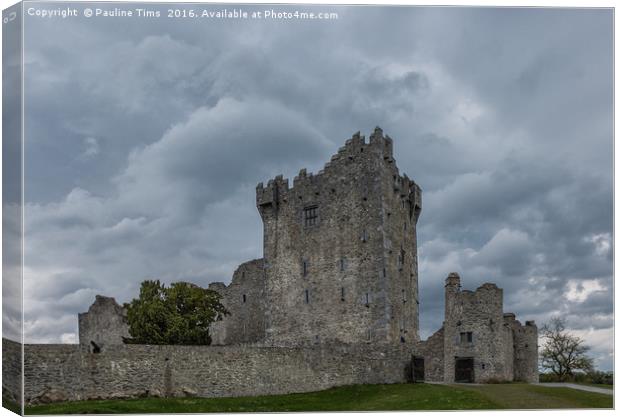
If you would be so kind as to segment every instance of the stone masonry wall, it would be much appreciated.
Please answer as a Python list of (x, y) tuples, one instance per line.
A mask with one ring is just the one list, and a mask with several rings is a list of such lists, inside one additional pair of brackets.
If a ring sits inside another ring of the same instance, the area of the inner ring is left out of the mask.
[(159, 346), (139, 345), (111, 346), (104, 352), (95, 354), (77, 345), (25, 345), (25, 366), (26, 374), (25, 399), (27, 403), (105, 398), (120, 398), (144, 396), (196, 396), (205, 397), (246, 396), (314, 391), (340, 385), (405, 382), (410, 353), (400, 346), (352, 345), (324, 345), (307, 348), (301, 347), (219, 346)]
[[(474, 363), (474, 382), (511, 381), (538, 382), (538, 364), (537, 327), (533, 321), (527, 321), (523, 327), (513, 313), (502, 313), (502, 291), (494, 284), (485, 283), (475, 291), (461, 290), (460, 276), (452, 272), (446, 280), (445, 291), (445, 324), (427, 340), (414, 344), (413, 355), (425, 359), (425, 380), (436, 382), (455, 382), (455, 358), (472, 358)], [(467, 341), (467, 332), (472, 334), (472, 342)], [(461, 337), (461, 333), (465, 333), (465, 340)]]
[[(421, 205), (419, 187), (405, 176), (399, 175), (392, 156), (392, 141), (377, 128), (368, 142), (358, 133), (346, 142), (318, 174), (312, 175), (302, 169), (290, 188), (288, 181), (279, 176), (265, 185), (257, 185), (257, 205), (264, 224), (264, 251), (266, 282), (266, 341), (274, 345), (287, 345), (337, 342), (356, 343), (368, 341), (386, 342), (415, 341), (418, 337), (416, 224)], [(316, 217), (312, 222), (306, 222), (304, 214), (313, 209)]]
[(104, 350), (113, 345), (123, 345), (123, 337), (129, 337), (129, 328), (126, 319), (126, 310), (116, 302), (114, 298), (97, 295), (95, 301), (89, 308), (88, 312), (78, 314), (79, 340), (80, 345), (87, 346), (90, 350), (97, 349)]
[(526, 321), (525, 326), (516, 320), (512, 320), (510, 324), (514, 335), (514, 379), (520, 381), (534, 383), (539, 381), (538, 361), (538, 331), (534, 321)]
[(424, 370), (425, 376), (424, 380), (428, 382), (442, 382), (444, 379), (444, 331), (442, 327), (425, 341), (418, 342), (414, 347), (414, 356), (423, 357), (424, 359)]
[(21, 405), (22, 367), (22, 357), (21, 344), (11, 340), (3, 338), (2, 341), (2, 387), (3, 397), (6, 397), (15, 402)]
[[(457, 274), (453, 273), (446, 279), (446, 312), (444, 326), (444, 381), (449, 382), (454, 381), (455, 373), (455, 358), (474, 358), (474, 382), (482, 382), (490, 380), (502, 380), (511, 381), (514, 377), (513, 365), (512, 334), (509, 328), (504, 326), (502, 306), (503, 302), (502, 290), (494, 284), (485, 283), (474, 292), (466, 290), (460, 291), (460, 279)], [(472, 332), (473, 342), (469, 342), (461, 340), (461, 333)]]
[(224, 345), (257, 342), (265, 338), (265, 275), (263, 265), (263, 259), (257, 259), (241, 264), (234, 273), (230, 285), (226, 286), (222, 283), (211, 283), (208, 288), (219, 292), (222, 296), (222, 304), (226, 307), (230, 314), (221, 321), (213, 323), (210, 330), (212, 339), (212, 345)]

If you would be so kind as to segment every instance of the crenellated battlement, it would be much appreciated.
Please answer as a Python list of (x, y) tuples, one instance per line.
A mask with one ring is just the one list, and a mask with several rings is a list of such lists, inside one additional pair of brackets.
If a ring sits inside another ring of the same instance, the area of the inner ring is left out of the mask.
[(266, 187), (264, 186), (262, 182), (257, 185), (256, 190), (256, 203), (259, 208), (270, 206), (277, 207), (282, 196), (287, 194), (289, 190), (289, 184), (288, 179), (284, 179), (282, 175), (278, 175), (273, 179), (269, 180)]
[(369, 166), (376, 166), (377, 158), (382, 161), (394, 171), (394, 192), (405, 198), (410, 200), (411, 214), (416, 220), (421, 210), (421, 189), (416, 183), (405, 175), (399, 175), (393, 156), (393, 141), (389, 136), (385, 135), (380, 127), (376, 127), (367, 143), (365, 137), (359, 131), (353, 134), (351, 138), (347, 139), (344, 144), (317, 173), (310, 173), (303, 167), (293, 179), (293, 185), (289, 189), (289, 181), (280, 175), (269, 181), (266, 186), (261, 181), (256, 188), (256, 203), (259, 211), (269, 208), (277, 209), (280, 204), (288, 201), (287, 197), (296, 194), (304, 195), (320, 192), (321, 187), (336, 175), (342, 175), (343, 170), (353, 170), (352, 166), (361, 166), (365, 164)]
[[(348, 343), (373, 340), (401, 343), (419, 339), (418, 304), (405, 301), (418, 300), (416, 223), (421, 210), (421, 190), (409, 177), (400, 174), (393, 157), (393, 142), (378, 126), (367, 139), (359, 132), (353, 133), (318, 172), (312, 173), (303, 167), (290, 183), (281, 176), (257, 187), (257, 206), (263, 221), (263, 254), (265, 265), (268, 321), (265, 332), (268, 343), (321, 343), (335, 337)], [(295, 308), (291, 310), (290, 302), (295, 302)], [(388, 315), (393, 319), (386, 321)]]

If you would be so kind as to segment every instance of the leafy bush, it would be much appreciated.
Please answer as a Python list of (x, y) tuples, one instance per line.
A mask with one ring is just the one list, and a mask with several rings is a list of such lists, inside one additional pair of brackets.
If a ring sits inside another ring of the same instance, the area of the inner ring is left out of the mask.
[(126, 304), (130, 338), (124, 338), (125, 343), (140, 344), (165, 344), (208, 345), (212, 342), (208, 327), (215, 321), (222, 320), (223, 316), (229, 314), (220, 301), (220, 294), (213, 290), (205, 289), (193, 284), (185, 282), (172, 283), (168, 289), (158, 281), (147, 280), (142, 282), (139, 297)]
[[(613, 385), (613, 372), (609, 371), (608, 372), (602, 371), (593, 370), (586, 373), (580, 372), (574, 373), (571, 378), (562, 382), (590, 383), (593, 384), (600, 384)], [(539, 373), (539, 382), (561, 382), (559, 378), (556, 374), (552, 373)]]
[(600, 371), (591, 371), (587, 376), (590, 382), (594, 384), (602, 384), (613, 385), (613, 372), (609, 371), (608, 372)]

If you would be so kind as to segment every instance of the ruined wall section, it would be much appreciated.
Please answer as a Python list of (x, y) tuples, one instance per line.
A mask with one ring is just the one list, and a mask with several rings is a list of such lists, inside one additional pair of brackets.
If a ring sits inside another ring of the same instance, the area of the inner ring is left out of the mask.
[(420, 341), (415, 344), (413, 351), (415, 357), (424, 357), (424, 368), (425, 376), (424, 380), (428, 382), (442, 382), (444, 379), (444, 329), (442, 327), (425, 341)]
[(265, 331), (265, 276), (262, 258), (242, 263), (234, 273), (231, 283), (227, 286), (222, 283), (211, 283), (208, 288), (214, 290), (222, 295), (221, 301), (230, 314), (223, 319), (212, 324), (210, 331), (213, 345), (226, 345), (257, 342), (264, 339)]
[(26, 376), (25, 397), (27, 403), (150, 396), (182, 397), (187, 396), (211, 397), (248, 396), (316, 391), (336, 386), (355, 384), (400, 383), (406, 381), (410, 352), (402, 346), (384, 346), (380, 347), (365, 345), (325, 345), (309, 347), (261, 347), (248, 345), (218, 346), (125, 345), (109, 347), (105, 352), (94, 354), (75, 345), (26, 345)]
[[(446, 280), (446, 312), (444, 326), (444, 344), (445, 348), (444, 359), (444, 381), (449, 382), (455, 381), (455, 358), (474, 358), (474, 382), (482, 382), (492, 380), (513, 380), (514, 375), (513, 366), (512, 331), (504, 325), (502, 306), (503, 298), (502, 290), (494, 284), (486, 283), (479, 287), (475, 292), (460, 289), (460, 276), (452, 272)], [(472, 342), (466, 341), (469, 331), (472, 335)]]
[(89, 308), (88, 312), (78, 314), (79, 344), (91, 350), (96, 349), (104, 350), (110, 346), (123, 344), (123, 337), (130, 337), (125, 308), (119, 305), (114, 298), (97, 295), (95, 301)]
[[(365, 342), (400, 341), (402, 317), (407, 310), (409, 315), (405, 320), (411, 340), (417, 340), (417, 307), (413, 300), (417, 298), (417, 277), (412, 249), (406, 266), (399, 274), (396, 267), (397, 258), (393, 247), (413, 247), (413, 238), (403, 242), (403, 219), (398, 211), (407, 212), (410, 201), (418, 201), (418, 212), (409, 222), (415, 223), (419, 211), (419, 188), (407, 179), (397, 176), (405, 190), (395, 196), (393, 172), (397, 173), (392, 156), (392, 142), (377, 129), (368, 144), (358, 133), (346, 142), (317, 175), (309, 174), (303, 168), (290, 187), (288, 181), (279, 176), (266, 185), (257, 185), (257, 206), (264, 223), (264, 253), (266, 277), (267, 327), (267, 344), (289, 345), (338, 341), (348, 343)], [(398, 219), (399, 233), (394, 235), (385, 218), (388, 212)], [(306, 222), (306, 212), (315, 208), (315, 221)], [(400, 275), (407, 276), (407, 283), (398, 281)], [(404, 297), (409, 297), (407, 307), (402, 307)], [(390, 249), (394, 260), (385, 259)], [(410, 232), (415, 237), (415, 227), (410, 227)], [(406, 200), (405, 206), (398, 199)]]
[(538, 361), (538, 330), (534, 321), (526, 321), (524, 326), (514, 318), (514, 315), (506, 317), (505, 314), (505, 319), (512, 331), (514, 343), (514, 380), (531, 383), (535, 383), (539, 381)]

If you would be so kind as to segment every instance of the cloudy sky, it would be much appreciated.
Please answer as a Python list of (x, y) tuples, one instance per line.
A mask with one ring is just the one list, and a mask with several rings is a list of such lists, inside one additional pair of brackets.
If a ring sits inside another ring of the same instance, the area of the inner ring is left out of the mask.
[(474, 289), (485, 281), (504, 287), (504, 309), (541, 324), (554, 315), (566, 316), (570, 329), (587, 339), (599, 367), (610, 370), (613, 358), (612, 191), (612, 12), (608, 10), (360, 7), (320, 7), (313, 9), (338, 12), (338, 19), (329, 21), (124, 19), (120, 18), (26, 19), (26, 142), (25, 337), (27, 342), (72, 342), (76, 339), (77, 313), (86, 310), (97, 294), (107, 294), (124, 303), (136, 295), (139, 282), (152, 277), (168, 282), (183, 279), (206, 285), (214, 280), (228, 282), (238, 263), (262, 256), (262, 225), (254, 204), (256, 184), (281, 173), (290, 178), (303, 167), (316, 172), (351, 134), (359, 130), (368, 135), (377, 124), (393, 138), (397, 165), (423, 188), (424, 204), (418, 230), (422, 337), (428, 337), (443, 320), (443, 281), (450, 271), (460, 272), (464, 288)]

